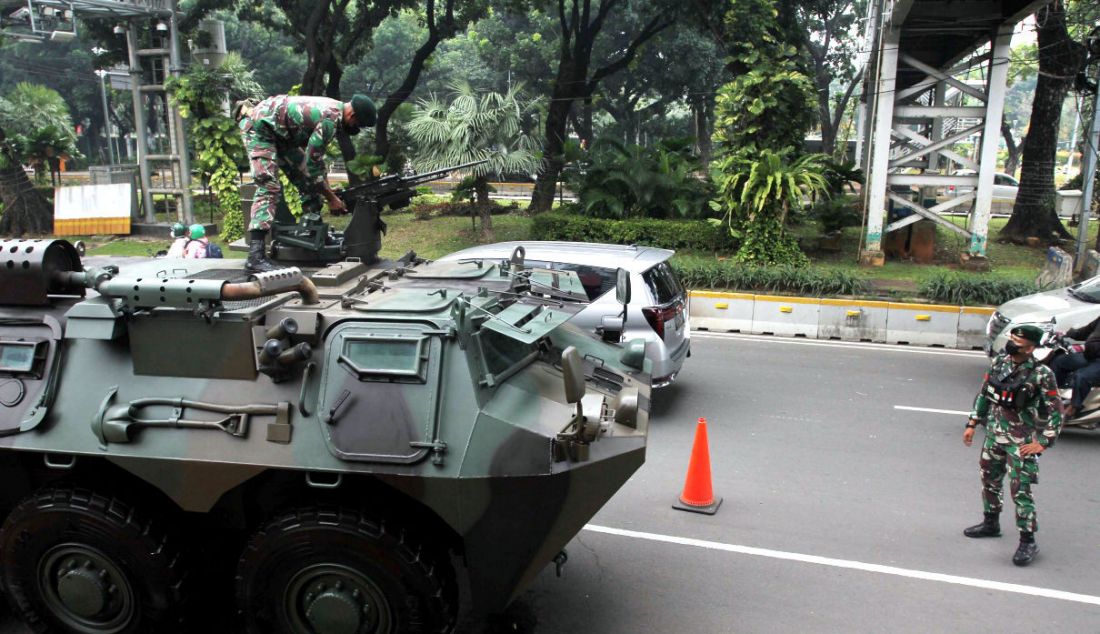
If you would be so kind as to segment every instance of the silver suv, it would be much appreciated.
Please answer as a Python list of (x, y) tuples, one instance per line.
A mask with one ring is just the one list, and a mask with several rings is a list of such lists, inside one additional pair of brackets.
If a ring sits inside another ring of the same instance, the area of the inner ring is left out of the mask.
[(616, 301), (614, 292), (617, 269), (622, 268), (631, 274), (632, 297), (628, 307), (624, 339), (643, 338), (647, 341), (646, 354), (652, 363), (653, 387), (663, 387), (673, 381), (690, 353), (690, 329), (687, 295), (668, 262), (674, 251), (656, 248), (592, 243), (534, 241), (516, 241), (477, 246), (444, 256), (439, 261), (474, 260), (508, 260), (517, 246), (525, 249), (525, 265), (529, 267), (574, 271), (580, 279), (590, 303), (572, 319), (572, 323), (592, 331), (601, 326), (604, 316), (618, 316), (622, 308)]

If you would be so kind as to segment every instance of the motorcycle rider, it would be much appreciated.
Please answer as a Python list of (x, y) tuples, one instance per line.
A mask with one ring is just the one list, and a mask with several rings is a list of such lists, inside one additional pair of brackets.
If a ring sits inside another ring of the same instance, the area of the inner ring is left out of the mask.
[[(1059, 387), (1072, 386), (1072, 397), (1063, 417), (1068, 420), (1079, 412), (1086, 397), (1092, 388), (1100, 384), (1100, 316), (1091, 322), (1081, 327), (1068, 330), (1064, 335), (1071, 339), (1085, 341), (1084, 352), (1064, 355), (1054, 360), (1051, 365)], [(1067, 383), (1072, 373), (1071, 385)]]

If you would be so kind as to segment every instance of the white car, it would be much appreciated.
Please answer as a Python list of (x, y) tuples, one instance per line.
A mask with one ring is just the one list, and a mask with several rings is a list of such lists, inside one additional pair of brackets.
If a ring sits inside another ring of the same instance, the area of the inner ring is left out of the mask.
[[(994, 201), (1001, 202), (1014, 202), (1016, 198), (1019, 185), (1019, 181), (1011, 175), (1004, 173), (996, 173), (994, 177), (993, 194)], [(953, 197), (967, 194), (973, 191), (974, 187), (966, 185), (956, 187), (952, 185), (945, 188), (946, 193), (949, 197)], [(959, 170), (956, 175), (972, 176), (977, 174), (972, 170)]]
[(992, 355), (1002, 351), (1011, 329), (1017, 326), (1027, 324), (1041, 325), (1050, 321), (1052, 317), (1056, 319), (1056, 330), (1062, 332), (1085, 325), (1100, 316), (1100, 275), (1068, 287), (1029, 295), (1011, 300), (997, 308), (987, 325), (987, 341), (985, 347), (988, 354)]
[(594, 330), (600, 326), (604, 317), (618, 316), (623, 308), (616, 302), (615, 291), (617, 270), (623, 267), (631, 276), (631, 289), (623, 340), (642, 338), (646, 339), (646, 356), (652, 361), (652, 386), (662, 387), (674, 381), (690, 351), (690, 327), (687, 295), (668, 262), (674, 251), (650, 247), (571, 242), (518, 241), (476, 246), (444, 256), (438, 261), (480, 260), (507, 261), (518, 246), (525, 249), (525, 265), (529, 267), (574, 271), (578, 276), (591, 303), (573, 317), (572, 322), (583, 328)]

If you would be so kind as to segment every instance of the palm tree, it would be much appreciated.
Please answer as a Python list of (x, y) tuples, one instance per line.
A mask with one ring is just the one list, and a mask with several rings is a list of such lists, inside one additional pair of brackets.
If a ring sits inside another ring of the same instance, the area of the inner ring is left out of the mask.
[(80, 157), (68, 108), (60, 94), (49, 88), (24, 82), (19, 84), (4, 98), (0, 98), (0, 201), (3, 205), (3, 215), (0, 219), (0, 233), (19, 235), (26, 233), (49, 233), (52, 229), (52, 211), (47, 200), (31, 183), (23, 170), (22, 163), (33, 163), (41, 176), (50, 158), (63, 156)]
[(539, 161), (539, 146), (535, 136), (525, 130), (523, 124), (536, 102), (522, 99), (520, 84), (503, 93), (489, 92), (479, 95), (467, 82), (453, 84), (450, 103), (446, 103), (433, 96), (417, 103), (408, 128), (417, 149), (413, 162), (418, 170), (433, 170), (480, 160), (488, 161), (470, 169), (469, 174), (474, 180), (474, 187), (483, 240), (492, 241), (493, 235), (489, 196), (489, 177), (494, 174), (531, 173), (537, 168)]

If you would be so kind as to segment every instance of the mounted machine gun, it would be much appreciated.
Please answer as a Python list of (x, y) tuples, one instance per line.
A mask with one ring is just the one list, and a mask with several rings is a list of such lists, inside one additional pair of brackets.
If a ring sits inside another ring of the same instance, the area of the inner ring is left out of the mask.
[(272, 226), (272, 258), (284, 262), (325, 263), (357, 258), (368, 265), (377, 262), (382, 236), (386, 231), (386, 223), (380, 218), (383, 208), (398, 209), (405, 207), (416, 194), (415, 186), (436, 180), (451, 172), (469, 168), (487, 161), (483, 160), (410, 176), (390, 175), (347, 188), (337, 193), (352, 213), (352, 220), (344, 232), (334, 230), (316, 213), (305, 213), (297, 221), (281, 207)]

